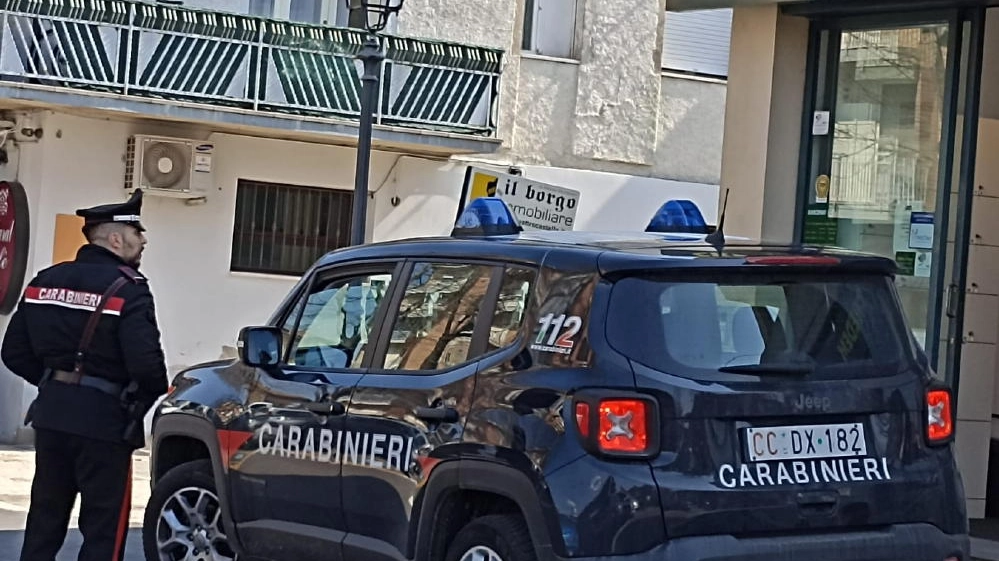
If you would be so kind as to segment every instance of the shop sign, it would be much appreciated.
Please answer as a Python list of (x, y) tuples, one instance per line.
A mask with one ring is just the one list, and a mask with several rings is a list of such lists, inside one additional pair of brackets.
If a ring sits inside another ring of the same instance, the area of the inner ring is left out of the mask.
[(569, 231), (573, 229), (580, 198), (580, 191), (528, 179), (522, 176), (496, 172), (469, 166), (466, 173), (462, 199), (458, 214), (473, 200), (482, 197), (498, 197), (505, 201), (524, 230), (550, 230)]
[(26, 270), (29, 236), (29, 212), (26, 194), (22, 184), (12, 181), (1, 181), (0, 186), (0, 314), (6, 315), (12, 312), (19, 299)]

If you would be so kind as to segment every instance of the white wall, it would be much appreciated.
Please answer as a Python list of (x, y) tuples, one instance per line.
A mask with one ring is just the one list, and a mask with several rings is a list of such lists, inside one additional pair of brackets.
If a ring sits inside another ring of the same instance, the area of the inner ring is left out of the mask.
[[(84, 118), (50, 113), (41, 118), (45, 136), (39, 143), (21, 145), (20, 156), (14, 161), (19, 167), (18, 179), (27, 189), (31, 214), (31, 248), (25, 282), (51, 263), (56, 213), (73, 214), (77, 208), (125, 200), (123, 156), (128, 135), (140, 133), (208, 139), (216, 142), (215, 177), (218, 188), (203, 206), (186, 206), (181, 200), (144, 196), (143, 220), (149, 240), (141, 269), (148, 277), (155, 298), (164, 349), (171, 375), (184, 367), (223, 356), (223, 345), (233, 346), (239, 327), (265, 321), (296, 279), (278, 276), (229, 273), (229, 263), (237, 178), (244, 178), (304, 185), (351, 188), (355, 153), (353, 149), (223, 135), (209, 136), (192, 129)], [(4, 369), (0, 374), (0, 443), (21, 438), (20, 419), (36, 392)], [(372, 179), (387, 174), (389, 158), (382, 153), (372, 154)], [(0, 327), (5, 329), (8, 317), (2, 317)]]
[[(4, 369), (0, 368), (0, 425), (0, 442), (8, 443), (18, 441), (21, 432), (23, 415), (29, 402), (25, 401), (24, 384)], [(21, 151), (11, 142), (7, 142), (4, 146), (7, 151), (9, 160), (7, 165), (0, 167), (0, 180), (7, 181), (18, 180), (18, 167), (25, 167), (28, 162), (20, 156)], [(32, 189), (26, 185), (27, 194), (29, 201), (29, 211), (34, 209), (33, 201), (37, 199), (38, 189)], [(9, 321), (9, 316), (0, 316), (0, 330), (5, 331)], [(29, 245), (28, 259), (30, 264), (32, 249)], [(34, 219), (33, 215), (28, 218), (33, 223)]]
[(479, 0), (470, 3), (445, 0), (407, 0), (399, 17), (400, 34), (457, 41), (506, 49), (497, 131), (505, 145), (496, 153), (482, 158), (517, 165), (535, 165), (572, 168), (716, 184), (720, 182), (726, 87), (723, 82), (661, 75), (661, 50), (665, 13), (663, 3), (640, 0), (609, 2), (602, 0), (578, 0), (582, 6), (576, 44), (581, 45), (577, 62), (521, 55), (523, 1)]
[[(720, 178), (726, 87), (721, 81), (658, 75), (662, 87), (653, 95), (658, 96), (657, 112), (643, 123), (637, 122), (620, 134), (606, 128), (593, 128), (584, 133), (576, 124), (588, 110), (579, 103), (580, 87), (579, 83), (580, 65), (575, 62), (524, 57), (520, 62), (515, 106), (503, 105), (513, 123), (511, 135), (505, 138), (504, 148), (493, 159), (519, 165), (534, 165), (582, 169), (695, 182), (717, 184)], [(652, 157), (646, 162), (612, 161), (608, 159), (590, 159), (582, 147), (595, 143), (610, 145), (622, 142), (622, 135), (653, 143)]]
[(620, 174), (533, 166), (524, 166), (524, 176), (544, 182), (569, 187), (580, 191), (580, 200), (576, 218), (575, 230), (639, 231), (643, 231), (657, 209), (669, 199), (689, 199), (699, 206), (706, 221), (711, 225), (717, 221), (718, 186), (714, 185), (666, 180), (650, 177), (637, 177)]
[[(31, 248), (25, 282), (51, 263), (56, 214), (73, 214), (78, 208), (125, 200), (123, 158), (128, 135), (152, 134), (209, 140), (215, 143), (214, 178), (217, 190), (210, 192), (205, 204), (190, 207), (180, 200), (146, 195), (141, 212), (149, 241), (140, 270), (149, 277), (171, 376), (184, 367), (223, 356), (225, 346), (233, 347), (239, 327), (264, 322), (296, 281), (293, 277), (229, 272), (237, 179), (241, 178), (297, 185), (352, 189), (356, 153), (352, 148), (209, 133), (192, 128), (97, 119), (45, 112), (40, 120), (45, 134), (40, 142), (23, 145), (3, 172), (18, 168), (18, 178), (28, 191), (31, 219)], [(375, 241), (420, 236), (448, 235), (454, 220), (465, 172), (465, 164), (375, 151), (372, 156), (369, 240)], [(531, 165), (522, 167), (525, 177), (578, 189), (581, 193), (576, 229), (642, 230), (657, 208), (668, 198), (690, 198), (697, 202), (709, 222), (716, 219), (717, 186)], [(12, 441), (35, 391), (5, 370), (0, 373), (0, 442)], [(6, 326), (7, 318), (1, 317), (0, 330)]]
[[(581, 193), (574, 230), (642, 231), (657, 209), (669, 199), (690, 199), (700, 207), (706, 221), (713, 223), (717, 220), (718, 204), (718, 186), (710, 184), (675, 181), (621, 174), (544, 166), (520, 166), (524, 177), (577, 190)], [(448, 162), (435, 162), (403, 156), (380, 190), (373, 181), (372, 190), (377, 190), (374, 217), (375, 239), (380, 240), (419, 236), (448, 235), (453, 225), (466, 166)], [(401, 200), (394, 208), (389, 201), (396, 195)]]
[[(524, 1), (492, 0), (457, 2), (450, 0), (407, 0), (397, 18), (399, 35), (486, 46), (505, 50), (497, 119), (497, 135), (504, 143), (496, 153), (477, 155), (483, 159), (517, 165), (536, 165), (582, 169), (716, 184), (720, 182), (726, 82), (662, 75), (662, 47), (666, 13), (663, 1), (639, 0), (575, 0), (579, 3), (575, 60), (554, 59), (521, 53)], [(248, 0), (185, 0), (186, 6), (247, 12)]]

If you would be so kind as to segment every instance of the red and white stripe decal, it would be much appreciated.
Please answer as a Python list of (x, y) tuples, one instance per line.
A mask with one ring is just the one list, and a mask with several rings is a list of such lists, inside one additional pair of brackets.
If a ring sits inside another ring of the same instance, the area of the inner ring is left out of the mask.
[[(103, 296), (100, 294), (63, 288), (49, 288), (29, 286), (24, 290), (25, 302), (36, 304), (52, 305), (93, 312)], [(125, 302), (124, 298), (116, 297), (111, 297), (105, 307), (103, 313), (113, 315), (120, 315)]]
[(241, 449), (244, 444), (253, 436), (253, 432), (221, 429), (217, 429), (217, 435), (219, 440), (222, 457), (222, 463), (224, 471), (228, 471), (229, 466), (229, 462), (232, 456)]

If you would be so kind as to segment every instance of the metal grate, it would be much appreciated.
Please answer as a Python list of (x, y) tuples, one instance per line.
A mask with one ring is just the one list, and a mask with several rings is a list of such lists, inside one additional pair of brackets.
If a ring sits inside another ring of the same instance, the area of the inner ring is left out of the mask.
[[(360, 111), (359, 62), (355, 59), (364, 42), (363, 30), (334, 28), (162, 5), (138, 0), (4, 0), (0, 2), (0, 81), (76, 88), (154, 99), (181, 100), (206, 106), (236, 107), (248, 110), (309, 116), (356, 119)], [(503, 50), (405, 37), (384, 36), (387, 59), (375, 114), (379, 124), (491, 136), (495, 134), (494, 114), (499, 97), (499, 84), (503, 69)]]
[(125, 164), (124, 185), (124, 189), (132, 189), (135, 177), (136, 144), (134, 136), (129, 136), (126, 146)]
[(240, 179), (238, 183), (230, 270), (235, 271), (301, 276), (319, 257), (330, 251), (349, 245), (353, 191), (347, 191), (253, 181)]

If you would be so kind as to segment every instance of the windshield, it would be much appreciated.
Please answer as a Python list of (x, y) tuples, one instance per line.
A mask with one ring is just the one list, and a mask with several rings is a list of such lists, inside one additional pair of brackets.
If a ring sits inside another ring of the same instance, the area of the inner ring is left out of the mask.
[(914, 361), (913, 349), (888, 278), (874, 275), (853, 276), (837, 275), (820, 277), (786, 274), (745, 274), (719, 281), (717, 274), (709, 278), (646, 276), (624, 278), (614, 284), (608, 317), (608, 339), (615, 348), (644, 365), (672, 374), (695, 377), (708, 373), (726, 372), (766, 375), (810, 375), (816, 377), (849, 378), (891, 375)]

